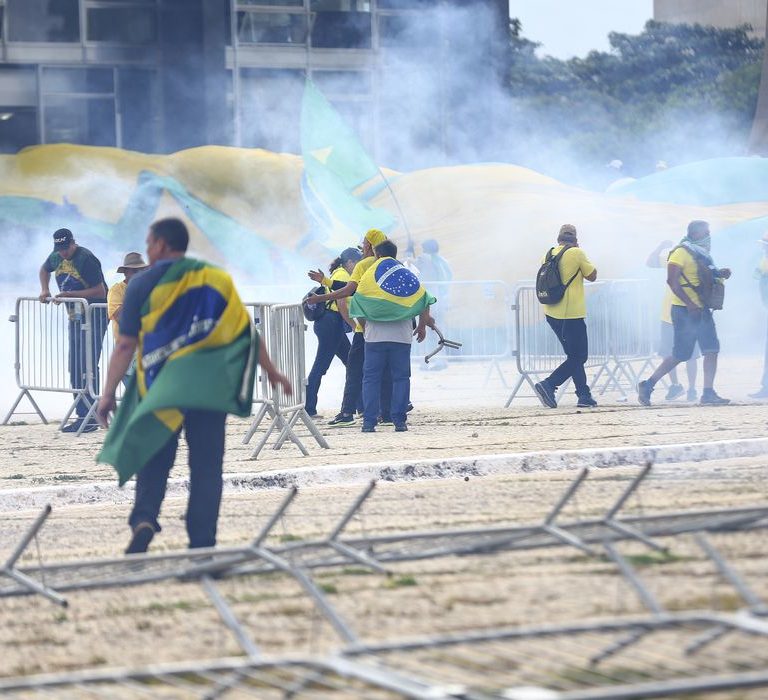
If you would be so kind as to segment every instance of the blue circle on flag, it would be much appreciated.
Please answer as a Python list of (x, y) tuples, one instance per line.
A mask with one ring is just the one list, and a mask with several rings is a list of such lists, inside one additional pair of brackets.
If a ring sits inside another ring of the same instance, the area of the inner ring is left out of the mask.
[(394, 259), (384, 259), (377, 267), (375, 273), (375, 278), (381, 289), (391, 295), (403, 298), (410, 296), (418, 291), (420, 284), (416, 275)]

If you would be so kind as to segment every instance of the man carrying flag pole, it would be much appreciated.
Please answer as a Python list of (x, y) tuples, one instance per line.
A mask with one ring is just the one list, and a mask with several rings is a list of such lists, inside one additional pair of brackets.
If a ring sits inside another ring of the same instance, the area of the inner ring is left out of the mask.
[(96, 416), (105, 427), (110, 413), (116, 408), (115, 391), (136, 352), (136, 372), (115, 416), (97, 461), (115, 466), (121, 485), (137, 473), (135, 500), (129, 523), (133, 532), (126, 554), (145, 552), (160, 526), (158, 519), (169, 473), (175, 459), (179, 434), (183, 425), (189, 450), (190, 482), (186, 524), (190, 547), (214, 547), (222, 488), (222, 468), (225, 440), (226, 413), (250, 416), (256, 362), (260, 363), (273, 386), (279, 384), (290, 395), (289, 381), (273, 366), (229, 275), (219, 268), (184, 256), (190, 239), (185, 225), (180, 219), (164, 219), (151, 224), (147, 237), (147, 254), (151, 268), (133, 277), (127, 288), (119, 324), (120, 332), (109, 365), (106, 383)]
[[(406, 420), (410, 389), (410, 349), (413, 335), (420, 342), (424, 341), (427, 326), (434, 329), (435, 323), (428, 309), (437, 300), (424, 289), (415, 275), (396, 259), (397, 247), (392, 241), (386, 240), (374, 247), (375, 261), (362, 276), (349, 305), (349, 317), (364, 319), (365, 354), (363, 372), (363, 403), (364, 409), (363, 432), (374, 432), (379, 412), (382, 375), (386, 367), (390, 367), (392, 383), (391, 416), (397, 433), (407, 431)], [(420, 320), (414, 331), (412, 320), (418, 316)]]

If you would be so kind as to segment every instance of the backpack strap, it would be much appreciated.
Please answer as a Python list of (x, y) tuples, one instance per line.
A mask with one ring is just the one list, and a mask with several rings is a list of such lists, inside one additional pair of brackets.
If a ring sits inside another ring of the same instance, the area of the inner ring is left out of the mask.
[[(555, 256), (555, 260), (558, 266), (561, 259), (567, 250), (570, 250), (573, 246), (567, 245), (569, 244), (564, 244), (562, 250)], [(574, 274), (564, 286), (564, 291), (567, 290), (570, 285), (574, 280), (579, 273), (581, 269), (577, 269), (577, 270)], [(554, 249), (555, 248), (550, 248), (550, 254)]]

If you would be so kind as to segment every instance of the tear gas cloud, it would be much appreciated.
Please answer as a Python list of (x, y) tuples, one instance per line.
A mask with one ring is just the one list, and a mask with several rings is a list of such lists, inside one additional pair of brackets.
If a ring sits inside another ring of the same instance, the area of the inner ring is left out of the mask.
[[(486, 40), (497, 20), (486, 6), (469, 3), (458, 7), (439, 4), (432, 10), (420, 12), (420, 20), (405, 24), (388, 39), (375, 77), (379, 112), (375, 118), (368, 103), (343, 98), (360, 94), (360, 76), (352, 74), (347, 82), (336, 72), (326, 94), (359, 133), (361, 140), (380, 165), (403, 171), (467, 163), (500, 162), (526, 166), (567, 183), (602, 190), (612, 177), (604, 164), (624, 154), (606, 150), (603, 163), (588, 162), (564, 142), (561, 110), (533, 109), (527, 101), (513, 97), (501, 84), (501, 63), (505, 54)], [(262, 146), (267, 137), (273, 150), (298, 153), (301, 77), (287, 70), (282, 77), (273, 74), (267, 94), (256, 76), (242, 79), (241, 132), (245, 146)], [(745, 154), (744, 135), (711, 113), (681, 114), (669, 112), (665, 131), (655, 134), (648, 162), (662, 159), (673, 165), (709, 157)], [(724, 352), (755, 352), (765, 340), (762, 312), (733, 322), (740, 309), (760, 306), (751, 274), (760, 252), (753, 238), (719, 252), (715, 233), (716, 262), (724, 267), (737, 259), (726, 308), (720, 315)], [(3, 238), (18, 255), (15, 265), (4, 269), (0, 283), (5, 294), (37, 293), (37, 269), (50, 251), (50, 233), (62, 224), (52, 215), (48, 230), (3, 229)], [(581, 229), (581, 242), (599, 269), (609, 269), (619, 246), (632, 246), (637, 251), (637, 274), (664, 288), (659, 276), (644, 269), (645, 258), (662, 237), (629, 221), (623, 231), (616, 231), (616, 241), (591, 242), (589, 230)], [(144, 250), (144, 230), (132, 232), (110, 243), (78, 233), (76, 222), (71, 226), (79, 242), (98, 254), (107, 274), (115, 268), (127, 250)], [(533, 246), (537, 250), (552, 241), (524, 230), (488, 244), (512, 260)], [(90, 188), (94, 197), (127, 202), (126, 184), (94, 177), (94, 181), (65, 182), (64, 190)], [(252, 227), (257, 233), (261, 225), (279, 216), (280, 201), (265, 203)], [(482, 276), (482, 270), (461, 271), (461, 260), (451, 260), (458, 278)], [(309, 286), (304, 278), (290, 278), (287, 285)], [(326, 267), (331, 253), (313, 263)], [(530, 220), (530, 232), (540, 229), (539, 221)], [(9, 357), (1, 358), (4, 368), (12, 366)], [(696, 218), (708, 218), (705, 207)], [(531, 269), (524, 277), (533, 278), (536, 269)], [(579, 224), (577, 211), (571, 221)], [(439, 230), (432, 236), (440, 240)]]

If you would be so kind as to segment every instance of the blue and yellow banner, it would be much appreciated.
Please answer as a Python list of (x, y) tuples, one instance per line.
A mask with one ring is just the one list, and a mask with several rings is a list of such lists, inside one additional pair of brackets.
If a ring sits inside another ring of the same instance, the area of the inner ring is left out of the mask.
[(394, 258), (386, 257), (378, 260), (365, 272), (349, 305), (349, 316), (375, 321), (398, 321), (413, 318), (436, 302), (435, 298), (427, 292), (414, 273)]
[(97, 461), (113, 465), (118, 473), (121, 485), (141, 470), (181, 427), (184, 411), (190, 409), (220, 411), (248, 417), (251, 411), (258, 338), (251, 331), (250, 319), (229, 275), (224, 270), (197, 260), (183, 258), (171, 265), (155, 287), (143, 307), (135, 375), (115, 416)]

